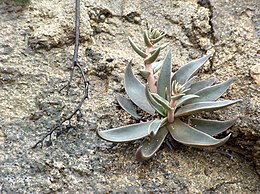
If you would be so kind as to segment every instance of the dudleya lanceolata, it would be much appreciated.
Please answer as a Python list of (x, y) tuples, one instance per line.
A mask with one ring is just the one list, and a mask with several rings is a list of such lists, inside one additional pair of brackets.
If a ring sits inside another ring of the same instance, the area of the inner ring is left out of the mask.
[(127, 142), (145, 138), (141, 145), (136, 152), (136, 156), (137, 160), (146, 160), (153, 156), (155, 152), (159, 149), (164, 140), (169, 132), (173, 139), (183, 144), (196, 147), (216, 147), (224, 144), (229, 138), (231, 134), (221, 139), (217, 139), (213, 137), (223, 132), (235, 123), (236, 118), (230, 120), (222, 121), (193, 118), (188, 118), (189, 125), (185, 123), (187, 116), (196, 114), (205, 111), (212, 111), (233, 105), (241, 100), (228, 100), (216, 101), (227, 89), (233, 81), (233, 77), (223, 83), (215, 84), (216, 78), (198, 81), (196, 76), (194, 76), (200, 67), (209, 59), (209, 54), (187, 63), (178, 70), (172, 73), (172, 57), (171, 50), (168, 51), (164, 59), (160, 61), (156, 61), (161, 50), (167, 46), (166, 44), (157, 47), (153, 46), (163, 38), (165, 34), (158, 31), (150, 29), (144, 33), (144, 40), (146, 47), (146, 52), (143, 51), (129, 38), (130, 43), (135, 52), (144, 58), (144, 69), (140, 73), (147, 81), (147, 85), (143, 85), (133, 74), (131, 61), (126, 67), (124, 81), (124, 85), (126, 92), (131, 100), (128, 99), (121, 95), (117, 94), (116, 97), (120, 106), (135, 118), (140, 118), (136, 109), (136, 105), (151, 115), (159, 113), (155, 120), (125, 126), (102, 131), (98, 130), (97, 133), (100, 137), (108, 141), (115, 142)]

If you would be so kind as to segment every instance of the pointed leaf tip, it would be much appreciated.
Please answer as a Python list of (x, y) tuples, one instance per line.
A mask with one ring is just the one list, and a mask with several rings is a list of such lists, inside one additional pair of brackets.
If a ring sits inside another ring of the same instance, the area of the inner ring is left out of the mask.
[(170, 133), (175, 140), (183, 144), (195, 147), (217, 147), (223, 145), (229, 139), (231, 134), (230, 134), (224, 138), (220, 139), (218, 139), (214, 138), (207, 134), (192, 127), (191, 127), (183, 122), (179, 119), (176, 119), (174, 123), (171, 125), (169, 125), (169, 129), (168, 127)]
[(227, 107), (241, 101), (242, 100), (223, 100), (225, 101), (209, 102), (200, 102), (186, 105), (178, 109), (175, 114), (175, 117), (178, 117), (185, 116), (193, 114), (202, 112), (203, 111), (212, 111)]
[(140, 118), (142, 118), (138, 115), (137, 110), (135, 106), (132, 102), (132, 101), (126, 98), (122, 95), (118, 93), (116, 93), (115, 96), (120, 106), (127, 112), (134, 117), (138, 119)]
[(220, 84), (218, 84), (204, 88), (199, 91), (195, 93), (197, 95), (201, 97), (195, 99), (195, 98), (189, 101), (188, 103), (193, 103), (207, 101), (214, 101), (216, 100), (223, 95), (223, 94), (228, 88), (231, 84), (233, 82), (234, 78), (231, 78), (226, 81)]
[[(171, 50), (169, 50), (166, 55), (164, 59), (163, 63), (159, 77), (158, 82), (158, 86), (157, 90), (158, 95), (159, 95), (165, 99), (166, 99), (166, 89), (167, 91), (167, 96), (170, 98), (172, 92), (171, 83), (171, 79), (172, 61), (172, 54)], [(169, 100), (168, 98), (167, 100)]]
[(158, 49), (144, 60), (145, 65), (146, 64), (150, 64), (154, 62), (157, 58), (160, 52), (161, 48), (158, 48)]
[(138, 161), (142, 161), (150, 159), (156, 152), (160, 147), (168, 133), (168, 131), (166, 127), (161, 127), (163, 128), (160, 128), (156, 135), (149, 140), (145, 140), (141, 146), (140, 146), (136, 152), (136, 158)]
[(229, 128), (236, 122), (237, 118), (237, 117), (232, 119), (224, 121), (213, 120), (201, 119), (191, 119), (191, 122), (195, 129), (196, 128), (198, 130), (203, 132), (209, 135), (214, 136), (219, 134), (223, 132)]
[(150, 41), (149, 36), (147, 31), (145, 32), (144, 33), (144, 41), (146, 46), (150, 48), (151, 47), (153, 46), (151, 42)]
[(204, 55), (204, 56), (198, 59), (192, 61), (188, 63), (183, 66), (178, 70), (175, 73), (173, 77), (173, 80), (176, 80), (179, 84), (183, 84), (192, 77), (205, 62), (209, 59), (210, 55)]
[(144, 58), (145, 58), (148, 56), (145, 54), (146, 53), (142, 51), (133, 41), (129, 36), (128, 39), (130, 43), (131, 46), (137, 54)]
[[(152, 125), (150, 124), (154, 121), (151, 121), (147, 122), (129, 125), (111, 129), (107, 130), (98, 130), (97, 133), (98, 136), (103, 139), (112, 142), (127, 142), (132, 141), (143, 138), (150, 135), (149, 128)], [(153, 128), (152, 128), (152, 129), (156, 130)]]

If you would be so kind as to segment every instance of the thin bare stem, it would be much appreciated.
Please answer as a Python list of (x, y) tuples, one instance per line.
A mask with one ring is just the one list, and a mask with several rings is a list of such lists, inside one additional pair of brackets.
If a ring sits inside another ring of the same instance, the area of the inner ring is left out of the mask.
[(71, 119), (79, 112), (81, 112), (81, 108), (84, 102), (88, 97), (88, 87), (89, 83), (84, 71), (78, 60), (79, 40), (79, 36), (80, 16), (80, 0), (74, 0), (76, 1), (76, 5), (75, 24), (75, 45), (74, 50), (73, 61), (70, 68), (70, 77), (67, 85), (59, 90), (61, 91), (65, 88), (67, 87), (67, 95), (71, 86), (71, 85), (75, 72), (75, 67), (79, 70), (80, 74), (83, 79), (84, 85), (84, 94), (80, 102), (71, 113), (67, 117), (63, 119), (57, 124), (40, 140), (31, 148), (35, 148), (39, 145), (43, 146), (44, 141), (49, 137), (49, 144), (51, 144), (52, 140), (52, 134), (56, 131), (61, 130), (62, 126), (67, 122), (69, 123), (66, 127), (68, 130), (73, 127), (71, 124)]

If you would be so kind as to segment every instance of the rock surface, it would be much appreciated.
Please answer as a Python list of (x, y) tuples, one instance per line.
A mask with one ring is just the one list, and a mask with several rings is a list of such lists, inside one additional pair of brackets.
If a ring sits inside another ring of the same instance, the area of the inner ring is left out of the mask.
[[(34, 150), (30, 149), (34, 143), (56, 124), (62, 115), (66, 115), (79, 101), (79, 97), (82, 93), (82, 88), (72, 88), (69, 97), (57, 92), (67, 82), (73, 52), (74, 30), (74, 1), (47, 0), (39, 1), (32, 0), (28, 6), (15, 5), (6, 0), (0, 4), (0, 159), (0, 192), (5, 193), (91, 193), (118, 193), (126, 192), (131, 193), (144, 192), (167, 193), (171, 192), (184, 193), (260, 193), (260, 179), (256, 172), (260, 167), (260, 108), (259, 87), (252, 78), (252, 68), (256, 65), (259, 51), (259, 10), (256, 9), (258, 1), (228, 1), (221, 0), (199, 1), (195, 0), (183, 1), (155, 1), (149, 0), (132, 2), (127, 0), (97, 0), (81, 2), (81, 41), (79, 58), (90, 80), (90, 98), (83, 106), (84, 120), (78, 124), (76, 129), (54, 140), (52, 146)], [(102, 141), (95, 134), (95, 129), (105, 129), (126, 124), (132, 121), (131, 117), (118, 107), (114, 97), (114, 92), (123, 92), (122, 82), (125, 65), (132, 57), (135, 70), (141, 69), (141, 59), (133, 53), (127, 41), (127, 36), (131, 36), (136, 42), (142, 39), (141, 33), (148, 24), (165, 32), (173, 50), (174, 64), (177, 68), (188, 61), (207, 53), (214, 53), (210, 63), (206, 64), (199, 75), (203, 77), (218, 76), (221, 82), (234, 75), (237, 79), (224, 97), (228, 99), (243, 99), (242, 103), (226, 110), (210, 114), (212, 118), (223, 119), (239, 115), (239, 120), (230, 130), (233, 134), (232, 139), (223, 147), (209, 151), (190, 148), (176, 144), (173, 151), (165, 145), (150, 161), (143, 163), (136, 162), (133, 157), (134, 151), (138, 146), (138, 142), (129, 144), (114, 144)]]

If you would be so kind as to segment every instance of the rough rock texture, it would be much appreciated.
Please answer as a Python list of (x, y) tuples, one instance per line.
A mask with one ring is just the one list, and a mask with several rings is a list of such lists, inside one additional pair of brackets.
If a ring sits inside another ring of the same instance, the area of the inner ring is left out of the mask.
[[(260, 128), (259, 87), (254, 80), (253, 66), (257, 65), (257, 57), (259, 46), (259, 10), (256, 10), (258, 1), (223, 1), (198, 1), (194, 0), (184, 1), (147, 1), (107, 0), (81, 1), (81, 42), (79, 58), (90, 80), (90, 98), (83, 106), (84, 121), (80, 122), (75, 129), (53, 141), (54, 146), (33, 150), (29, 148), (55, 124), (62, 115), (66, 115), (78, 103), (82, 88), (73, 88), (68, 96), (57, 92), (65, 84), (68, 78), (73, 50), (74, 24), (74, 1), (48, 0), (38, 1), (32, 0), (28, 6), (15, 5), (6, 0), (0, 4), (0, 153), (0, 193), (51, 193), (55, 192), (74, 193), (123, 193), (163, 192), (192, 193), (260, 193), (260, 179), (256, 172), (260, 166)], [(149, 162), (141, 163), (134, 161), (133, 153), (139, 142), (127, 144), (114, 144), (103, 141), (96, 137), (95, 130), (109, 128), (133, 122), (130, 116), (119, 108), (114, 98), (114, 92), (123, 92), (122, 82), (125, 65), (132, 57), (135, 70), (141, 69), (141, 59), (132, 52), (126, 37), (131, 36), (136, 42), (142, 39), (141, 32), (145, 29), (147, 24), (165, 31), (170, 45), (173, 49), (174, 64), (176, 68), (188, 61), (198, 57), (207, 52), (213, 54), (211, 61), (205, 65), (199, 75), (205, 78), (213, 75), (218, 76), (221, 82), (234, 75), (237, 79), (224, 97), (228, 99), (243, 99), (243, 102), (226, 110), (208, 114), (212, 118), (224, 119), (239, 115), (239, 121), (229, 130), (234, 134), (228, 144), (218, 149), (209, 151), (190, 148), (176, 144), (173, 151), (165, 145)], [(75, 85), (81, 85), (78, 79)]]
[(259, 65), (259, 27), (260, 1), (244, 1), (242, 2), (233, 0), (228, 3), (220, 1), (216, 1), (212, 0), (210, 5), (212, 12), (212, 24), (214, 31), (213, 37), (215, 44), (220, 44), (222, 45), (216, 48), (216, 52), (213, 59), (214, 68), (217, 75), (227, 76), (234, 75), (237, 79), (236, 85), (232, 85), (238, 89), (230, 90), (228, 96), (237, 96), (243, 100), (240, 106), (237, 110), (239, 114), (240, 120), (235, 127), (234, 144), (250, 152), (254, 157), (258, 172), (260, 172), (260, 101), (260, 89), (256, 81), (260, 79), (259, 71), (258, 73)]

